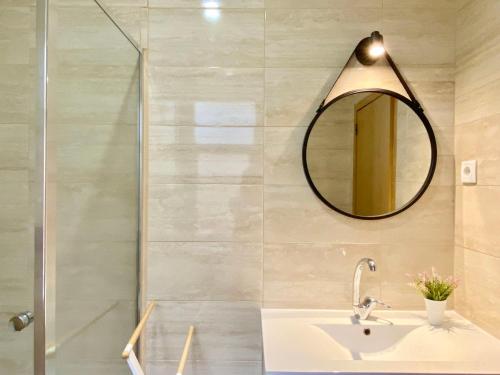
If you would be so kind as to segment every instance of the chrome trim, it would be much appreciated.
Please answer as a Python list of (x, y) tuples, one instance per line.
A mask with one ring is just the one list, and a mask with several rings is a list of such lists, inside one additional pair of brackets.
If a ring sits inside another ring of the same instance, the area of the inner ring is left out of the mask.
[(34, 320), (34, 314), (30, 311), (26, 311), (19, 313), (11, 318), (9, 322), (13, 327), (15, 331), (21, 331), (23, 330), (31, 324)]
[(366, 264), (371, 272), (376, 272), (376, 264), (374, 260), (370, 258), (363, 258), (356, 264), (353, 280), (353, 308), (354, 316), (359, 319), (365, 320), (369, 315), (375, 306), (371, 301), (371, 297), (366, 297), (361, 303), (360, 296), (360, 285), (362, 273), (365, 265)]
[(142, 54), (139, 44), (124, 30), (121, 27), (114, 19), (111, 15), (111, 12), (108, 7), (103, 4), (98, 0), (93, 0), (108, 18), (116, 27), (120, 32), (132, 45), (137, 51), (141, 56)]
[(141, 285), (142, 271), (142, 235), (142, 223), (144, 219), (143, 214), (143, 186), (144, 172), (143, 168), (144, 158), (144, 152), (143, 148), (144, 140), (144, 133), (143, 129), (144, 123), (144, 88), (143, 75), (145, 67), (144, 60), (144, 56), (141, 52), (139, 55), (139, 91), (138, 112), (137, 135), (137, 145), (138, 149), (137, 154), (138, 182), (137, 180), (137, 202), (138, 206), (137, 229), (136, 277), (136, 325), (140, 322), (141, 315), (142, 293)]
[(35, 177), (33, 189), (34, 209), (34, 284), (34, 311), (36, 318), (34, 322), (34, 371), (36, 375), (45, 375), (45, 361), (46, 293), (46, 198), (46, 160), (47, 154), (46, 150), (47, 120), (47, 82), (48, 76), (47, 72), (48, 56), (48, 0), (36, 0), (36, 28), (38, 76), (38, 90), (36, 118), (35, 126), (36, 130), (36, 150), (34, 170)]

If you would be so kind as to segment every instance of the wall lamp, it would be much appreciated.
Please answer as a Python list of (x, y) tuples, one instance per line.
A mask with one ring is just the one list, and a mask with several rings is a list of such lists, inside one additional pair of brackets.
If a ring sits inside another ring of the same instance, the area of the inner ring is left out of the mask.
[(355, 50), (355, 54), (358, 61), (364, 65), (373, 65), (379, 58), (385, 54), (385, 48), (383, 42), (383, 36), (377, 31), (372, 32), (370, 37), (366, 37), (359, 42)]

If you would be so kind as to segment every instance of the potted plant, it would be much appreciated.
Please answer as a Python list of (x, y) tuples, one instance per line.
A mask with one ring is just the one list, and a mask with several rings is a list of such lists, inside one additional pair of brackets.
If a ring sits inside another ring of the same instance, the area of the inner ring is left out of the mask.
[(439, 325), (443, 322), (444, 314), (446, 308), (447, 300), (452, 293), (457, 288), (458, 284), (457, 280), (452, 276), (444, 278), (437, 274), (433, 267), (430, 276), (425, 272), (419, 274), (410, 285), (422, 293), (425, 299), (427, 314), (430, 325)]

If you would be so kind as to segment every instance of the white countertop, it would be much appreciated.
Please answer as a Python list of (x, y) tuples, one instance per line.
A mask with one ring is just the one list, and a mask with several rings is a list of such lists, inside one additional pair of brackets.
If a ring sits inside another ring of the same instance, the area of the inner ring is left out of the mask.
[(369, 373), (373, 373), (472, 374), (500, 374), (500, 341), (479, 328), (453, 311), (446, 312), (447, 318), (441, 327), (430, 326), (427, 322), (425, 311), (373, 311), (371, 320), (359, 322), (352, 317), (352, 311), (340, 310), (261, 309), (265, 371), (268, 375), (291, 374)]

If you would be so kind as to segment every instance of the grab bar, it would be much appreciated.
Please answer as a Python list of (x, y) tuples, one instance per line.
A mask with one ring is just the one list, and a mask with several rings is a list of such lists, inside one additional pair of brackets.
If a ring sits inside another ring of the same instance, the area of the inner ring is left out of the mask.
[(194, 326), (191, 325), (189, 328), (184, 347), (182, 355), (179, 364), (177, 372), (177, 375), (183, 375), (184, 370), (186, 362), (188, 357), (189, 351), (191, 344), (192, 338), (194, 331)]

